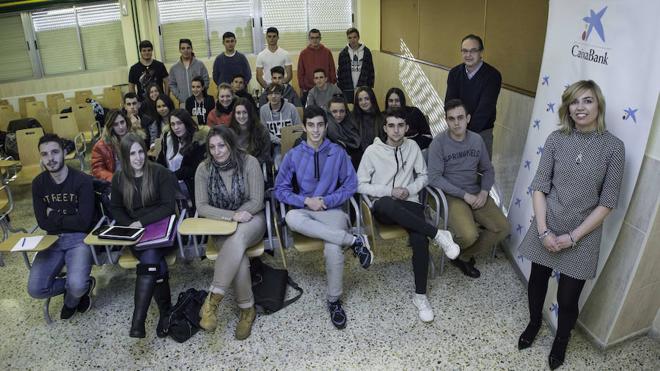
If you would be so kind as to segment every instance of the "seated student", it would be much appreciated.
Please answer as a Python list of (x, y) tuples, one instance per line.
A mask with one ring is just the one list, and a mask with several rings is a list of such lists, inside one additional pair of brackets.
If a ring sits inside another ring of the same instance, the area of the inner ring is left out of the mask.
[(207, 140), (208, 158), (198, 166), (195, 177), (196, 181), (195, 193), (197, 198), (199, 215), (206, 218), (238, 222), (237, 230), (230, 236), (217, 236), (214, 240), (219, 252), (215, 264), (213, 281), (209, 289), (209, 293), (200, 311), (200, 327), (208, 331), (213, 331), (217, 326), (217, 307), (233, 283), (234, 293), (240, 312), (239, 320), (235, 332), (235, 339), (244, 340), (250, 336), (252, 325), (256, 317), (249, 264), (246, 250), (261, 240), (266, 229), (266, 222), (264, 212), (264, 180), (260, 165), (254, 157), (245, 153), (239, 149), (236, 136), (232, 130), (224, 126), (217, 126), (210, 129)]
[[(64, 302), (60, 315), (61, 319), (69, 319), (77, 312), (85, 313), (92, 305), (91, 295), (96, 282), (90, 275), (93, 262), (90, 247), (82, 242), (93, 225), (92, 220), (94, 212), (95, 198), (91, 176), (65, 165), (65, 151), (61, 140), (56, 134), (46, 134), (39, 139), (38, 147), (42, 166), (46, 169), (32, 181), (32, 193), (34, 213), (38, 226), (50, 235), (58, 235), (59, 239), (49, 248), (38, 253), (35, 257), (29, 272), (28, 285), (28, 293), (34, 298), (41, 299), (64, 294)], [(67, 271), (66, 277), (57, 277), (65, 264)]]
[(402, 90), (398, 88), (390, 88), (387, 92), (385, 98), (386, 105), (385, 110), (392, 108), (401, 108), (404, 112), (406, 116), (406, 121), (409, 127), (406, 137), (415, 141), (419, 145), (421, 150), (427, 149), (433, 139), (428, 121), (422, 112), (417, 107), (411, 106), (406, 106), (406, 101), (405, 96)]
[(468, 262), (459, 258), (451, 262), (466, 275), (475, 278), (481, 276), (475, 265), (474, 255), (482, 252), (504, 240), (509, 233), (510, 227), (506, 218), (488, 194), (494, 183), (494, 170), (488, 155), (485, 143), (479, 134), (466, 129), (471, 118), (462, 102), (458, 99), (451, 99), (445, 103), (445, 112), (448, 129), (434, 138), (428, 151), (430, 185), (441, 189), (446, 193), (449, 210), (448, 225), (461, 249), (461, 258), (468, 254), (473, 255)]
[(427, 184), (427, 168), (421, 151), (415, 142), (406, 138), (405, 134), (408, 129), (403, 111), (396, 109), (386, 111), (384, 129), (387, 138), (384, 143), (377, 137), (372, 145), (368, 147), (363, 156), (358, 169), (358, 192), (378, 199), (373, 202), (373, 215), (380, 223), (400, 225), (409, 233), (409, 242), (413, 250), (412, 262), (415, 281), (415, 293), (412, 300), (422, 321), (429, 322), (433, 320), (434, 314), (426, 295), (429, 258), (428, 238), (432, 238), (451, 260), (459, 255), (459, 248), (453, 241), (448, 231), (440, 230), (433, 225), (427, 223), (424, 216), (424, 207), (419, 202), (418, 194)]
[(359, 87), (355, 90), (353, 118), (360, 134), (360, 148), (363, 153), (373, 142), (376, 137), (382, 137), (382, 129), (384, 121), (383, 117), (378, 105), (373, 89), (366, 87)]
[[(142, 137), (144, 134), (138, 125), (134, 125), (121, 110), (110, 110), (105, 117), (105, 124), (100, 138), (95, 144), (92, 150), (91, 157), (91, 175), (95, 178), (111, 182), (113, 175), (116, 171), (121, 169), (121, 163), (119, 159), (119, 144), (122, 138), (129, 132), (139, 133)], [(136, 93), (127, 93), (131, 95)]]
[(163, 94), (162, 90), (162, 86), (154, 82), (147, 85), (146, 90), (147, 94), (143, 102), (141, 102), (141, 109), (144, 114), (150, 117), (154, 120), (159, 117), (156, 108), (158, 97)]
[(331, 321), (336, 328), (343, 329), (346, 325), (347, 318), (341, 304), (343, 267), (344, 263), (343, 247), (350, 247), (363, 268), (368, 268), (374, 259), (365, 235), (355, 235), (350, 233), (349, 217), (341, 208), (356, 191), (357, 183), (356, 175), (349, 158), (342, 147), (325, 139), (326, 127), (324, 110), (316, 106), (309, 106), (304, 109), (306, 141), (302, 142), (290, 150), (285, 156), (278, 173), (275, 184), (275, 198), (293, 208), (286, 215), (286, 223), (290, 229), (301, 234), (324, 241), (324, 253), (328, 286), (327, 291), (327, 300)]
[(221, 83), (218, 87), (218, 99), (215, 104), (215, 108), (207, 115), (207, 124), (210, 128), (216, 125), (229, 125), (231, 118), (231, 114), (233, 110), (234, 100), (234, 96), (230, 85), (226, 83)]
[[(285, 79), (285, 72), (284, 67), (280, 66), (275, 66), (270, 70), (271, 74), (272, 84), (277, 84), (282, 86), (282, 98), (292, 104), (296, 107), (302, 107), (301, 101), (297, 93), (290, 84), (284, 83)], [(268, 94), (266, 88), (261, 95), (259, 99), (259, 106), (265, 105), (268, 101)]]
[(161, 137), (163, 130), (169, 127), (170, 116), (174, 109), (174, 104), (170, 97), (161, 93), (156, 100), (156, 106), (157, 118), (150, 123), (145, 130), (147, 134), (148, 141), (146, 142), (149, 148), (154, 147), (156, 140)]
[(287, 126), (296, 125), (301, 123), (299, 115), (295, 106), (282, 98), (283, 86), (271, 83), (266, 89), (268, 93), (268, 99), (269, 103), (260, 107), (260, 117), (261, 123), (269, 130), (273, 151), (273, 161), (278, 166), (281, 161), (280, 149), (281, 137), (281, 128)]
[[(121, 140), (120, 147), (121, 168), (112, 179), (111, 202), (110, 209), (118, 226), (144, 227), (168, 217), (175, 213), (175, 203), (176, 181), (172, 173), (160, 165), (147, 160), (147, 146), (140, 136), (130, 132)], [(132, 252), (138, 260), (134, 300), (134, 309), (129, 336), (139, 338), (145, 338), (145, 321), (152, 297), (158, 306), (160, 315), (156, 331), (158, 337), (166, 337), (171, 303), (168, 269), (165, 257), (170, 248), (149, 248), (139, 249), (133, 248)]]
[(247, 99), (254, 107), (255, 111), (258, 108), (253, 96), (249, 92), (248, 93), (244, 75), (238, 74), (233, 77), (231, 83), (232, 91), (235, 97)]
[[(149, 109), (145, 109), (146, 105), (139, 101), (137, 94), (132, 92), (129, 92), (124, 95), (122, 111), (125, 115), (128, 123), (130, 121), (132, 127), (137, 129), (138, 128), (142, 129), (146, 134), (148, 125), (156, 119), (155, 105), (152, 113)], [(150, 137), (145, 140), (149, 142)]]
[(351, 115), (347, 104), (343, 96), (333, 96), (328, 104), (327, 111), (331, 114), (328, 115), (327, 136), (330, 140), (344, 147), (351, 158), (354, 168), (357, 170), (362, 152), (360, 149), (360, 134), (355, 124)]
[(215, 108), (215, 103), (213, 98), (207, 94), (203, 79), (200, 77), (193, 77), (191, 84), (191, 90), (193, 95), (186, 100), (185, 107), (190, 115), (197, 117), (197, 123), (200, 125), (206, 125), (206, 121), (209, 113)]
[(261, 124), (254, 108), (250, 102), (243, 98), (238, 98), (234, 106), (234, 111), (230, 125), (230, 127), (237, 136), (237, 144), (239, 149), (257, 158), (260, 164), (266, 163), (269, 164), (272, 162), (271, 155), (271, 147), (270, 136), (266, 128)]
[(169, 130), (164, 133), (161, 145), (161, 150), (157, 157), (157, 162), (172, 171), (178, 180), (179, 188), (177, 194), (177, 199), (181, 199), (192, 200), (193, 208), (195, 204), (194, 193), (194, 178), (197, 167), (204, 159), (206, 154), (205, 144), (206, 138), (206, 132), (200, 131), (188, 112), (182, 109), (175, 109), (170, 116)]
[(342, 91), (333, 83), (328, 83), (328, 78), (324, 69), (320, 68), (314, 71), (313, 75), (314, 87), (309, 91), (306, 104), (307, 106), (316, 105), (324, 108), (328, 106), (331, 98), (335, 95), (343, 95)]

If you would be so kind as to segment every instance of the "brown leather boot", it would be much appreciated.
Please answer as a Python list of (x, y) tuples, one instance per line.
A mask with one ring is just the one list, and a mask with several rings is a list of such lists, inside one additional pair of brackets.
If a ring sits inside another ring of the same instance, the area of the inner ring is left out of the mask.
[(240, 309), (240, 318), (236, 328), (235, 335), (236, 340), (243, 340), (248, 338), (251, 333), (251, 329), (256, 317), (256, 311), (253, 305), (253, 307), (246, 309)]
[(223, 298), (223, 295), (210, 292), (205, 301), (199, 312), (200, 317), (200, 327), (207, 331), (214, 331), (217, 326), (217, 309), (219, 305)]

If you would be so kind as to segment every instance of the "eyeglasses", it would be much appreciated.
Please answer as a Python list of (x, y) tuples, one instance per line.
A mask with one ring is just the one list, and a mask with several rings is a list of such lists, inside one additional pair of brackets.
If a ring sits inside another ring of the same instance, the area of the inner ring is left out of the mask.
[(479, 50), (481, 49), (474, 48), (472, 49), (461, 49), (461, 53), (464, 54), (475, 54), (481, 51)]

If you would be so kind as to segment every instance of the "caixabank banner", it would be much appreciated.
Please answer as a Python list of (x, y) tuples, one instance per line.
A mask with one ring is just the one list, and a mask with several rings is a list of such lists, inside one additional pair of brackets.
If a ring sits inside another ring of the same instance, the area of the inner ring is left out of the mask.
[[(617, 206), (604, 221), (596, 278), (587, 282), (581, 297), (580, 306), (586, 301), (605, 263), (618, 235), (633, 192), (648, 141), (660, 87), (660, 24), (656, 19), (660, 11), (660, 1), (634, 0), (551, 0), (549, 4), (548, 23), (542, 64), (529, 131), (513, 193), (508, 216), (512, 229), (506, 244), (521, 271), (528, 280), (532, 263), (518, 250), (529, 228), (536, 234), (536, 224), (532, 225), (533, 214), (531, 185), (537, 170), (547, 137), (558, 128), (559, 120), (558, 112), (562, 94), (569, 85), (580, 80), (593, 80), (601, 87), (606, 103), (605, 121), (607, 130), (624, 142), (626, 155), (624, 177)], [(558, 311), (556, 294), (560, 273), (556, 271), (552, 275), (545, 304), (546, 315), (556, 329)], [(581, 192), (578, 186), (575, 192)]]

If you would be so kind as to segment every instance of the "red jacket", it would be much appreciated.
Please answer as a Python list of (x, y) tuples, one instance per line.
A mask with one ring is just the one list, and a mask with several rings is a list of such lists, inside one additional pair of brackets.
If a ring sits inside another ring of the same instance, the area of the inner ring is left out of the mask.
[(229, 126), (232, 117), (231, 112), (229, 113), (224, 114), (224, 113), (219, 116), (216, 115), (216, 109), (212, 109), (209, 113), (207, 117), (207, 124), (210, 128), (211, 127), (222, 124), (228, 126)]
[(302, 50), (299, 56), (297, 71), (298, 82), (301, 90), (304, 91), (308, 91), (314, 87), (313, 74), (316, 69), (322, 68), (326, 71), (326, 75), (329, 83), (336, 83), (337, 79), (335, 64), (331, 50), (321, 44), (318, 49), (314, 49), (309, 46)]
[(93, 146), (91, 157), (91, 173), (93, 177), (111, 182), (115, 169), (115, 157), (114, 150), (111, 144), (106, 143), (102, 138)]

